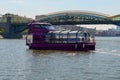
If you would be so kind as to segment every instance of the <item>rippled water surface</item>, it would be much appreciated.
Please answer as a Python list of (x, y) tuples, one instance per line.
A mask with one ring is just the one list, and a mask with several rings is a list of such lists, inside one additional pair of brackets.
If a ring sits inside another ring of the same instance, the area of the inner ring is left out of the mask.
[(0, 80), (120, 80), (120, 38), (118, 37), (97, 37), (96, 40), (97, 40), (96, 49), (95, 51), (83, 52), (79, 52), (59, 51), (43, 51), (29, 50), (27, 46), (25, 44), (25, 40), (21, 40), (11, 39), (9, 40), (5, 39), (1, 39), (0, 42)]

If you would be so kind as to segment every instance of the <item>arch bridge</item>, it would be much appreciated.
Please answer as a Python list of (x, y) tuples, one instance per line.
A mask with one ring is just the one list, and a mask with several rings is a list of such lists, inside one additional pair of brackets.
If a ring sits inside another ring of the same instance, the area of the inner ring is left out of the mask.
[[(53, 24), (54, 25), (68, 25), (83, 24), (114, 24), (120, 26), (120, 15), (110, 16), (103, 14), (94, 12), (82, 11), (60, 11), (62, 12), (51, 13), (53, 14), (42, 15), (38, 15), (36, 16), (36, 20), (42, 22), (49, 22)], [(0, 23), (0, 28), (3, 28), (4, 30), (4, 32), (0, 34), (3, 35), (4, 38), (20, 38), (22, 37), (21, 32), (26, 29), (28, 28), (27, 25), (29, 23), (12, 23), (11, 20), (12, 17), (8, 16), (7, 18), (7, 22), (5, 23)]]
[(67, 24), (111, 24), (120, 25), (120, 15), (110, 16), (105, 14), (93, 12), (87, 11), (60, 11), (62, 12), (58, 12), (50, 14), (44, 15), (40, 15), (36, 16), (36, 20), (42, 22), (49, 22), (53, 24), (59, 25), (64, 24), (64, 25)]

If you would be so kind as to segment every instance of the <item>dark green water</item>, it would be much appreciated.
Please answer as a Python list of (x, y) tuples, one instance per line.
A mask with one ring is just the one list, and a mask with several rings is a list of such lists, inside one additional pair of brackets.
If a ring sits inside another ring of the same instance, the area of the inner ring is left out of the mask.
[(83, 52), (79, 52), (59, 51), (43, 51), (29, 50), (27, 46), (26, 48), (25, 41), (25, 40), (14, 40), (1, 39), (0, 42), (0, 80), (120, 80), (120, 38), (118, 37), (97, 37), (96, 40), (97, 40), (96, 49), (95, 51)]

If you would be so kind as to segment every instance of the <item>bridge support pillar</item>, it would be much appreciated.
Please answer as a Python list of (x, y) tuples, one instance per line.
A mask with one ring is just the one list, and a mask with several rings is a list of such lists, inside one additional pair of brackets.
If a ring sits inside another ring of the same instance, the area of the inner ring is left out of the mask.
[(2, 35), (3, 37), (7, 39), (15, 39), (22, 38), (22, 34), (18, 33), (16, 33), (14, 32), (14, 28), (15, 27), (11, 26), (11, 18), (10, 14), (7, 14), (7, 16), (6, 29), (5, 31)]

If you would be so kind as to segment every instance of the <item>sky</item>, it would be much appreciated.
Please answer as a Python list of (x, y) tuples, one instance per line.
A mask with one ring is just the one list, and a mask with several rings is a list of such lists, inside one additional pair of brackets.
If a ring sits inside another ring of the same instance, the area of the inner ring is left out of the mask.
[(17, 14), (24, 16), (30, 17), (34, 18), (36, 14), (37, 15), (40, 15), (54, 12), (68, 10), (82, 10), (89, 11), (98, 12), (110, 15), (113, 15), (120, 14), (120, 0), (0, 0), (0, 14), (10, 13)]
[(10, 13), (17, 14), (23, 16), (29, 17), (31, 18), (35, 18), (35, 15), (39, 15), (51, 13), (60, 11), (69, 10), (82, 10), (89, 11), (98, 12), (110, 15), (112, 16), (113, 15), (120, 14), (120, 0), (0, 0), (0, 14)]

